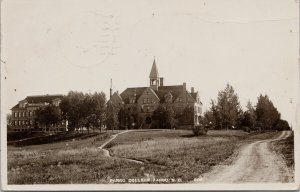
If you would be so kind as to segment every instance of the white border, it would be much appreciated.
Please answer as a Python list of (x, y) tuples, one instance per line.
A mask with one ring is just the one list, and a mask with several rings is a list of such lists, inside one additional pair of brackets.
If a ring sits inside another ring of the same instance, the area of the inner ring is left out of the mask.
[[(294, 127), (294, 136), (295, 146), (294, 150), (295, 160), (295, 182), (286, 184), (278, 183), (269, 183), (265, 184), (259, 183), (230, 184), (211, 183), (211, 184), (139, 184), (47, 184), (39, 185), (7, 185), (7, 142), (6, 115), (4, 110), (6, 103), (5, 104), (6, 98), (5, 92), (7, 91), (4, 77), (6, 76), (4, 63), (1, 60), (1, 65), (0, 69), (1, 75), (1, 90), (1, 97), (0, 101), (1, 107), (1, 113), (0, 117), (1, 123), (1, 143), (0, 141), (1, 147), (1, 189), (8, 191), (16, 190), (21, 191), (71, 191), (82, 191), (117, 190), (300, 190), (300, 179), (299, 174), (300, 168), (299, 164), (300, 150), (299, 151), (300, 143), (300, 58), (299, 56), (298, 65), (299, 76), (298, 89), (298, 97), (296, 113), (296, 127)], [(1, 21), (2, 19), (2, 13), (1, 15)], [(1, 35), (1, 41), (2, 39), (2, 33)], [(1, 47), (2, 49), (2, 42)], [(300, 53), (300, 47), (299, 50)]]

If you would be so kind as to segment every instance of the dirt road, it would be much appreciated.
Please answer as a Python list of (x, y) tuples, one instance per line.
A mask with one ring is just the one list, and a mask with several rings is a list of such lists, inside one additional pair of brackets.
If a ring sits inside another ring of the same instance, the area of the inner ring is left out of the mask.
[(216, 166), (213, 170), (200, 176), (196, 181), (198, 183), (234, 183), (257, 182), (263, 183), (265, 182), (269, 182), (275, 183), (280, 182), (289, 182), (293, 181), (293, 172), (288, 168), (284, 162), (283, 158), (275, 153), (269, 150), (268, 146), (270, 142), (286, 138), (291, 134), (289, 131), (283, 131), (281, 135), (274, 139), (263, 140), (254, 142), (247, 145), (241, 148), (236, 158), (231, 165), (220, 165)]

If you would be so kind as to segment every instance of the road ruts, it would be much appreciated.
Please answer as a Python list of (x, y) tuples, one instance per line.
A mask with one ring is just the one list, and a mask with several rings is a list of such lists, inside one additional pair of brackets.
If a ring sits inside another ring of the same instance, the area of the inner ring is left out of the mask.
[(282, 157), (269, 149), (268, 144), (269, 146), (270, 142), (283, 139), (289, 136), (292, 133), (288, 131), (283, 131), (277, 138), (273, 139), (268, 139), (254, 142), (247, 145), (240, 149), (237, 157), (231, 165), (219, 165), (214, 168), (209, 172), (202, 175), (194, 182), (199, 183), (243, 183), (247, 182), (252, 183), (285, 183), (293, 181), (293, 171), (287, 167)]

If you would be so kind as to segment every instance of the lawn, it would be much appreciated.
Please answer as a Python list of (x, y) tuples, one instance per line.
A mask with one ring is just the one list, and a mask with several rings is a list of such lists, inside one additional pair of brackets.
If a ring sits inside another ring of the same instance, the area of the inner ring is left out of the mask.
[(33, 184), (56, 183), (107, 183), (111, 177), (130, 175), (129, 173), (136, 174), (140, 168), (137, 164), (116, 158), (103, 157), (102, 151), (97, 148), (101, 145), (113, 134), (114, 134), (120, 131), (107, 131), (96, 136), (83, 139), (76, 139), (54, 143), (21, 147), (8, 146), (8, 152), (7, 156), (8, 162), (8, 184)]
[[(106, 147), (110, 152), (113, 157), (105, 157), (100, 149), (97, 148), (107, 140), (112, 133), (110, 132), (103, 133), (93, 137), (47, 144), (22, 147), (8, 147), (8, 180), (9, 184), (57, 183), (57, 184), (80, 183), (108, 183), (113, 180), (118, 178), (131, 179), (157, 179), (156, 183), (165, 183), (165, 179), (174, 179), (180, 182), (188, 182), (196, 178), (201, 174), (208, 171), (214, 166), (222, 162), (232, 155), (237, 147), (242, 143), (249, 134), (245, 132), (232, 130), (226, 131), (209, 131), (207, 136), (193, 137), (190, 130), (137, 130), (130, 132), (121, 134)], [(127, 160), (134, 159), (144, 162), (144, 164), (140, 164)]]
[(184, 183), (192, 180), (201, 174), (209, 170), (213, 166), (223, 161), (232, 155), (239, 142), (239, 137), (245, 136), (246, 133), (239, 131), (209, 131), (207, 136), (193, 137), (190, 130), (154, 130), (150, 132), (142, 132), (126, 133), (118, 137), (108, 146), (112, 155), (119, 157), (139, 160), (145, 162), (143, 169), (145, 174), (157, 178), (180, 178)]
[(290, 167), (293, 171), (294, 169), (294, 134), (291, 134), (288, 138), (281, 140), (280, 140), (276, 142), (272, 142), (271, 149), (277, 153), (283, 156), (288, 167)]

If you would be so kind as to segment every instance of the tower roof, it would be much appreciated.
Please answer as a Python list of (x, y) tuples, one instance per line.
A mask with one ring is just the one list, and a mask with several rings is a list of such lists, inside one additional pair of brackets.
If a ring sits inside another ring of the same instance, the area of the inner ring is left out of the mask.
[(159, 79), (159, 75), (155, 60), (156, 59), (154, 59), (151, 71), (149, 77), (151, 79)]

